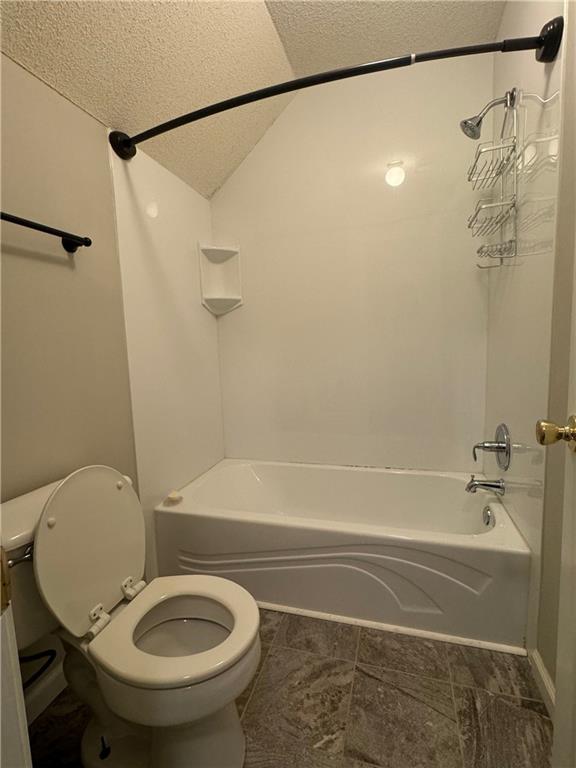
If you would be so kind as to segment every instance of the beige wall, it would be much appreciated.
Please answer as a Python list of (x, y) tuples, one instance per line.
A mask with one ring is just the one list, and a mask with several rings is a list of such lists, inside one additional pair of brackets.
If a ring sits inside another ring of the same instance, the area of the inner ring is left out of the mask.
[(5, 500), (54, 480), (85, 464), (105, 463), (135, 477), (135, 463), (119, 263), (116, 240), (113, 196), (105, 127), (4, 56), (2, 62), (2, 210), (92, 237), (93, 247), (79, 250), (73, 259), (68, 258), (58, 239), (8, 224), (2, 225), (2, 495)]

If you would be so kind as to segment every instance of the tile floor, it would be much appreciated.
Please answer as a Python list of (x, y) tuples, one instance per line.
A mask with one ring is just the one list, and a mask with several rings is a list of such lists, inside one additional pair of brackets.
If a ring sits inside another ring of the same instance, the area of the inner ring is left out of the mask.
[[(253, 683), (237, 702), (247, 737), (246, 768), (549, 768), (552, 727), (535, 685), (526, 658), (271, 611), (261, 611), (262, 662)], [(88, 716), (84, 707), (66, 690), (30, 728), (35, 768), (70, 768), (79, 766), (79, 740)]]

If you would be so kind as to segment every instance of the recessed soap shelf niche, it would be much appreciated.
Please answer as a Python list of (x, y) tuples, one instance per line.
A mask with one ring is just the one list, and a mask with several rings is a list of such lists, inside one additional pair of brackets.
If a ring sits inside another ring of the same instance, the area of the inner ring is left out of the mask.
[(240, 254), (238, 248), (209, 246), (199, 244), (199, 252), (202, 298), (202, 303), (214, 316), (220, 316), (235, 309), (243, 304), (241, 288)]

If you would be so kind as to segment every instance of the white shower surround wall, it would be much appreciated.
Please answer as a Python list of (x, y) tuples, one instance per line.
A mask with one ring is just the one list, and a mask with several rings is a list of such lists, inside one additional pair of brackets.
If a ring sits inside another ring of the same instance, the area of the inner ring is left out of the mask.
[(127, 164), (109, 150), (115, 190), (116, 210), (139, 487), (147, 528), (147, 574), (152, 577), (156, 572), (152, 522), (152, 510), (170, 488), (177, 487), (205, 471), (224, 456), (216, 319), (202, 306), (197, 242), (211, 242), (210, 204), (196, 192), (142, 151)]
[[(211, 200), (214, 243), (237, 243), (242, 247), (243, 308), (220, 319), (218, 331), (226, 457), (345, 465), (388, 466), (443, 471), (474, 471), (470, 447), (481, 438), (492, 438), (497, 421), (484, 436), (487, 321), (487, 276), (474, 267), (477, 244), (465, 225), (478, 197), (466, 180), (466, 170), (476, 147), (459, 129), (458, 122), (492, 99), (493, 56), (479, 56), (444, 61), (357, 78), (299, 92), (254, 149)], [(387, 164), (403, 160), (407, 178), (399, 188), (386, 185)]]
[[(503, 507), (492, 495), (467, 496), (464, 491), (465, 475), (458, 474), (231, 460), (224, 460), (181, 490), (182, 500), (176, 504), (162, 504), (155, 510), (160, 574), (207, 573), (232, 579), (247, 588), (259, 602), (299, 611), (336, 615), (357, 622), (385, 624), (430, 635), (443, 635), (492, 646), (523, 647), (524, 641), (529, 570), (529, 550)], [(496, 523), (489, 529), (482, 521), (482, 509), (489, 504)]]

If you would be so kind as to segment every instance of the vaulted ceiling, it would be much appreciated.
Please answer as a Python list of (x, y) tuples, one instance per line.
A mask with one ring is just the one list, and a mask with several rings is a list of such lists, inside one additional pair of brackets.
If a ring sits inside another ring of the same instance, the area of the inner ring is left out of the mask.
[[(414, 51), (495, 40), (504, 4), (498, 0), (142, 0), (78, 0), (54, 1), (3, 0), (0, 6), (2, 17), (2, 51), (110, 128), (135, 133), (183, 113), (235, 95), (304, 74)], [(285, 95), (237, 109), (179, 129), (145, 143), (145, 151), (207, 197), (212, 194), (247, 155), (291, 99)]]

